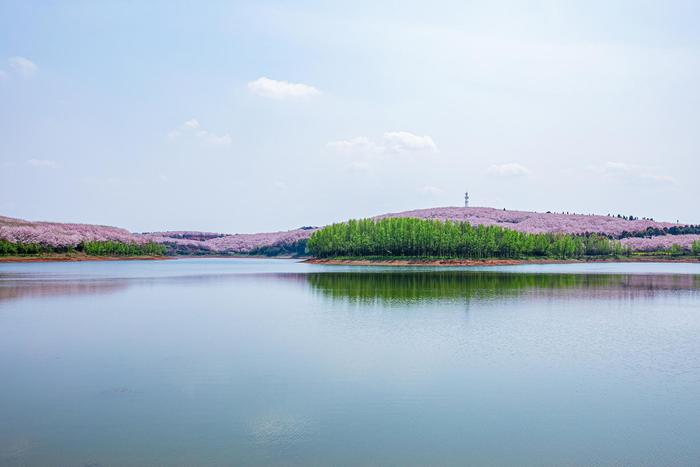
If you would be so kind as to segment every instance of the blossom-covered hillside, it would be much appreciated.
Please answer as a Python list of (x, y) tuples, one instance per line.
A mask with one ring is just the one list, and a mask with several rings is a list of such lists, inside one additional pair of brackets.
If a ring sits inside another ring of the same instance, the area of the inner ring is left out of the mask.
[(97, 225), (45, 222), (34, 222), (0, 216), (0, 239), (15, 243), (36, 243), (55, 248), (68, 247), (76, 247), (80, 242), (93, 241), (116, 241), (124, 243), (135, 243), (140, 244), (147, 243), (147, 239), (140, 235), (131, 233), (124, 229), (113, 227)]
[(293, 230), (268, 233), (242, 234), (218, 234), (202, 232), (188, 232), (184, 233), (162, 232), (143, 234), (150, 241), (171, 245), (175, 247), (180, 251), (185, 251), (204, 253), (208, 252), (224, 254), (229, 253), (247, 253), (260, 248), (286, 245), (290, 245), (300, 240), (307, 239), (316, 228), (302, 228)]
[(651, 228), (663, 229), (678, 225), (673, 223), (641, 219), (631, 220), (611, 216), (555, 213), (542, 213), (522, 211), (512, 211), (481, 207), (443, 207), (384, 214), (376, 218), (397, 217), (408, 217), (426, 219), (465, 221), (473, 225), (495, 225), (510, 229), (531, 233), (563, 233), (576, 234), (597, 233), (614, 236), (618, 236), (625, 232), (641, 232)]
[[(308, 239), (317, 228), (307, 227), (288, 231), (248, 234), (231, 234), (193, 231), (178, 231), (143, 233), (132, 233), (124, 229), (114, 227), (83, 224), (68, 224), (49, 222), (34, 222), (0, 216), (0, 240), (27, 243), (38, 243), (53, 247), (75, 246), (84, 241), (100, 241), (109, 240), (127, 243), (139, 243), (154, 242), (167, 245), (174, 252), (185, 254), (229, 254), (257, 252), (261, 249), (292, 246), (301, 240)], [(622, 242), (639, 251), (650, 251), (667, 248), (674, 244), (688, 248), (693, 241), (700, 240), (700, 235), (663, 235), (670, 229), (679, 228), (680, 224), (643, 219), (628, 219), (611, 216), (513, 211), (479, 207), (444, 207), (409, 211), (379, 215), (376, 219), (391, 217), (410, 217), (424, 219), (466, 221), (473, 225), (493, 225), (530, 233), (562, 233), (577, 234), (598, 233), (613, 237), (624, 237), (641, 232), (656, 231), (650, 238), (623, 238)]]
[(652, 252), (662, 250), (666, 250), (670, 248), (675, 244), (687, 250), (691, 248), (693, 243), (700, 240), (700, 234), (687, 234), (685, 235), (665, 235), (639, 238), (635, 237), (625, 238), (619, 241), (624, 245), (629, 247), (634, 251), (641, 251)]

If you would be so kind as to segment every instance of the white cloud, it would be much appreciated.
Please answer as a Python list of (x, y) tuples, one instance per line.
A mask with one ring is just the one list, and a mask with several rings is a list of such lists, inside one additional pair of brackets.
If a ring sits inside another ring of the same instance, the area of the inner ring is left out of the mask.
[(384, 145), (387, 149), (397, 152), (426, 151), (433, 152), (437, 152), (437, 147), (430, 136), (420, 136), (404, 131), (396, 131), (394, 132), (387, 132), (383, 134)]
[(281, 81), (270, 79), (266, 77), (262, 77), (248, 83), (248, 88), (250, 92), (261, 97), (277, 99), (296, 98), (300, 98), (311, 97), (320, 94), (320, 91), (315, 87), (301, 83), (292, 83), (285, 81)]
[(433, 186), (424, 186), (418, 190), (420, 194), (431, 196), (437, 196), (441, 195), (445, 193), (443, 189)]
[(58, 163), (56, 161), (43, 159), (29, 159), (27, 162), (29, 165), (35, 168), (50, 169), (54, 169), (58, 167)]
[(9, 59), (8, 64), (11, 70), (24, 77), (29, 77), (33, 75), (38, 71), (38, 67), (35, 63), (28, 59), (23, 57), (16, 56)]
[(530, 174), (531, 172), (529, 169), (520, 164), (516, 163), (507, 163), (501, 164), (491, 165), (487, 170), (488, 174), (500, 177), (513, 177), (524, 176)]
[(185, 122), (177, 129), (170, 131), (167, 136), (170, 140), (178, 139), (182, 134), (193, 134), (196, 139), (210, 145), (228, 145), (232, 143), (232, 139), (229, 134), (219, 135), (202, 128), (199, 122), (195, 117)]
[(605, 178), (617, 182), (640, 182), (661, 185), (674, 185), (678, 182), (675, 178), (669, 175), (659, 173), (658, 168), (620, 162), (613, 162), (609, 161), (601, 166), (590, 167), (590, 170), (600, 174)]
[(202, 141), (208, 144), (215, 145), (227, 145), (232, 143), (231, 137), (227, 134), (220, 136), (206, 130), (201, 130), (196, 133), (197, 138)]
[(404, 131), (395, 131), (393, 132), (385, 132), (380, 140), (375, 142), (364, 136), (355, 137), (347, 140), (340, 140), (327, 143), (326, 148), (336, 152), (347, 154), (370, 157), (380, 155), (389, 155), (415, 153), (437, 152), (437, 147), (430, 136), (420, 136)]
[(183, 127), (187, 129), (196, 129), (200, 127), (200, 125), (197, 119), (193, 118), (183, 123)]

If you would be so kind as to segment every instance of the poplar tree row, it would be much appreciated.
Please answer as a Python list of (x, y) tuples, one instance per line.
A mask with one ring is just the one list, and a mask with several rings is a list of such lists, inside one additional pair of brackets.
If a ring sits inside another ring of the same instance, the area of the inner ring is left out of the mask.
[(571, 258), (587, 256), (604, 256), (630, 254), (629, 250), (618, 242), (599, 235), (579, 236), (545, 233), (526, 233), (495, 226), (473, 226), (466, 222), (439, 221), (410, 218), (388, 218), (379, 220), (367, 219), (350, 221), (329, 226), (315, 232), (307, 243), (308, 252), (317, 257), (445, 257), (474, 259), (491, 258), (517, 258), (538, 257)]

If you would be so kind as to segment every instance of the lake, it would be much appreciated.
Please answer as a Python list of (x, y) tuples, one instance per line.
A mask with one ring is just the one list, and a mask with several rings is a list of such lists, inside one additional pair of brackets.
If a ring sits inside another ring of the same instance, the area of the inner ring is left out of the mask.
[(319, 266), (288, 260), (232, 259), (183, 259), (168, 261), (139, 261), (0, 264), (0, 465), (20, 466), (269, 465), (450, 465), (539, 466), (700, 465), (700, 264), (590, 264), (460, 268)]

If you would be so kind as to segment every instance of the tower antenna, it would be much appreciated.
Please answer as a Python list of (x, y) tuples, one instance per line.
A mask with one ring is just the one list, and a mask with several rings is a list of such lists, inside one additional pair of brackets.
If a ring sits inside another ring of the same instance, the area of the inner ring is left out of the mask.
[(468, 192), (465, 192), (464, 201), (464, 207), (469, 207), (469, 197)]

